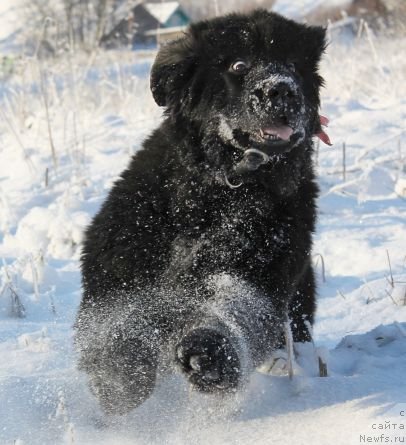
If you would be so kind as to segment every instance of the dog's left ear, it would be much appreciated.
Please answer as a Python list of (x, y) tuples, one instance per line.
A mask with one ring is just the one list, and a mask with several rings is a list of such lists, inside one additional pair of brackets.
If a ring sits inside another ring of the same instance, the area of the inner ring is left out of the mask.
[(306, 49), (305, 52), (307, 60), (317, 65), (320, 60), (322, 55), (327, 47), (326, 36), (326, 29), (322, 27), (318, 26), (308, 26), (303, 36), (303, 44)]
[(193, 73), (195, 65), (195, 58), (193, 54), (193, 45), (192, 38), (189, 34), (185, 34), (184, 36), (163, 46), (158, 53), (151, 70), (150, 85), (153, 96), (158, 105), (170, 108), (174, 106), (177, 102), (181, 100), (182, 92), (186, 90), (185, 86)]

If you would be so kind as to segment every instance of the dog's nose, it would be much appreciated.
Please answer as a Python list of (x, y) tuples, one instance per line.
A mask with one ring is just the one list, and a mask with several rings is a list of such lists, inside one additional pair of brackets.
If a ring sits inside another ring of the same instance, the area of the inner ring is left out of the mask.
[(281, 100), (279, 99), (286, 100), (293, 99), (295, 96), (295, 92), (292, 86), (287, 82), (279, 82), (271, 87), (268, 92), (268, 95), (271, 100)]

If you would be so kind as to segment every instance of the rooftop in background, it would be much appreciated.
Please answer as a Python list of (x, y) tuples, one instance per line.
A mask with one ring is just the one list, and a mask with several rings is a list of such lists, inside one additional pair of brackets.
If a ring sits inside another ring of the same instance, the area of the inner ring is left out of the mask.
[(101, 45), (107, 48), (115, 48), (125, 46), (152, 46), (165, 40), (170, 40), (176, 38), (185, 28), (190, 22), (190, 18), (183, 10), (179, 2), (172, 1), (170, 2), (154, 3), (150, 2), (145, 3), (141, 2), (133, 3), (130, 10), (121, 10), (120, 13), (121, 18), (116, 18), (115, 24), (113, 28), (104, 34), (101, 40)]
[(0, 50), (2, 54), (14, 52), (12, 51), (16, 48), (15, 39), (21, 31), (23, 27), (22, 19), (21, 21), (24, 2), (23, 0), (14, 0), (10, 1), (4, 0), (0, 0)]
[(350, 0), (294, 0), (296, 1), (288, 0), (276, 0), (275, 4), (273, 5), (272, 10), (281, 14), (292, 18), (299, 19), (316, 10), (321, 7), (325, 6), (332, 7), (342, 7), (346, 5), (352, 1)]
[(170, 1), (172, 2), (154, 3), (145, 3), (144, 5), (145, 9), (163, 25), (167, 22), (180, 6), (179, 2)]

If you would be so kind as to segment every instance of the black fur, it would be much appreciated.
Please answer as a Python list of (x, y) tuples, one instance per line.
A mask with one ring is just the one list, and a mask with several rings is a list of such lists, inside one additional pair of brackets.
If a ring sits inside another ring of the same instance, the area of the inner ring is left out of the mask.
[[(152, 68), (151, 87), (156, 102), (166, 108), (166, 118), (133, 157), (86, 232), (82, 258), (83, 296), (76, 324), (76, 343), (80, 352), (80, 365), (89, 375), (91, 388), (107, 412), (122, 413), (139, 405), (152, 393), (158, 372), (176, 365), (198, 391), (227, 392), (240, 386), (252, 370), (263, 362), (282, 341), (284, 321), (290, 317), (295, 341), (309, 341), (308, 323), (312, 324), (315, 307), (315, 283), (311, 263), (312, 233), (315, 227), (317, 190), (311, 158), (313, 150), (312, 136), (320, 130), (318, 113), (321, 79), (318, 73), (318, 63), (325, 46), (325, 31), (321, 28), (301, 25), (273, 13), (258, 10), (248, 15), (231, 15), (192, 25), (184, 36), (161, 49)], [(288, 141), (268, 142), (259, 137), (259, 130), (273, 125), (286, 126), (294, 130)], [(242, 59), (242, 73), (229, 68)], [(269, 162), (263, 164), (261, 154), (269, 155)], [(261, 152), (247, 154), (252, 147)]]

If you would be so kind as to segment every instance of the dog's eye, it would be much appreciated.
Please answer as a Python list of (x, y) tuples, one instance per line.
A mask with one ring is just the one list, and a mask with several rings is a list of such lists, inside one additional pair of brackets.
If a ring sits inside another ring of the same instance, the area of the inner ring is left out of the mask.
[(245, 62), (241, 60), (236, 60), (238, 61), (233, 62), (230, 68), (231, 71), (238, 74), (243, 74), (248, 70), (248, 66)]

